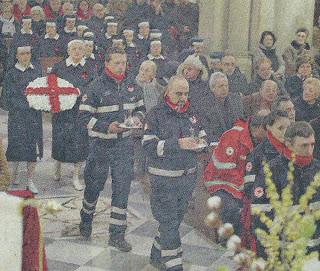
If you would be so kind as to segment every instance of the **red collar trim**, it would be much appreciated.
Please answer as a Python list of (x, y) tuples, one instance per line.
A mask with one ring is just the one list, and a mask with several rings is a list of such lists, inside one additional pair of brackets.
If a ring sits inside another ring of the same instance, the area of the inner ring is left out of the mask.
[(105, 67), (105, 71), (106, 75), (117, 81), (121, 81), (120, 82), (124, 80), (126, 76), (125, 74), (115, 74), (111, 72), (108, 68), (109, 67)]
[(283, 155), (288, 159), (292, 161), (293, 161), (294, 164), (300, 167), (304, 167), (310, 165), (313, 159), (313, 156), (303, 156), (295, 155), (289, 148), (285, 147), (283, 150)]
[(282, 143), (277, 139), (276, 139), (270, 131), (267, 131), (267, 137), (270, 142), (280, 154), (283, 153), (283, 150), (285, 147), (286, 146)]
[(179, 113), (185, 113), (188, 109), (190, 105), (189, 99), (186, 103), (182, 108), (176, 104), (173, 103), (167, 95), (165, 98), (165, 100), (166, 104), (172, 109)]

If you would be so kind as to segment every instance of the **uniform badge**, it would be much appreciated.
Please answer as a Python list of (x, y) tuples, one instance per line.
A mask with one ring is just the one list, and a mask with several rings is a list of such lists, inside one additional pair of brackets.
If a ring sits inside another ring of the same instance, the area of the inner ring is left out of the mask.
[(127, 89), (129, 93), (130, 92), (133, 92), (134, 90), (134, 86), (133, 85), (129, 85)]
[(188, 119), (190, 120), (192, 124), (196, 124), (197, 122), (197, 120), (195, 116), (192, 117)]
[(231, 147), (227, 147), (226, 150), (226, 154), (229, 156), (233, 155), (234, 151), (235, 150)]
[(246, 165), (246, 171), (249, 172), (251, 171), (253, 166), (251, 162), (248, 162)]
[(256, 188), (255, 188), (254, 192), (254, 196), (257, 198), (261, 198), (264, 194), (264, 189), (262, 187), (258, 187)]
[(246, 156), (242, 155), (239, 156), (240, 160), (246, 160)]
[(82, 102), (85, 102), (87, 100), (88, 96), (86, 94), (82, 96)]

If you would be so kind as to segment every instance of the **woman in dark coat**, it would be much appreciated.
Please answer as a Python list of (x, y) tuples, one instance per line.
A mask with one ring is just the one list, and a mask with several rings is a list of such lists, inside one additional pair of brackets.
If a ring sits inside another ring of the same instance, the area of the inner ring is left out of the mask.
[(38, 157), (41, 158), (43, 155), (43, 141), (42, 118), (41, 112), (30, 108), (24, 92), (29, 83), (39, 77), (41, 77), (41, 69), (31, 63), (31, 46), (18, 46), (16, 55), (18, 60), (12, 69), (7, 72), (4, 83), (3, 96), (3, 100), (5, 105), (8, 110), (8, 146), (6, 154), (7, 160), (13, 162), (13, 182), (16, 183), (17, 173), (18, 167), (20, 162), (27, 162), (27, 172), (28, 178), (26, 187), (36, 195), (38, 191), (32, 180), (34, 174), (36, 162)]
[(302, 96), (303, 88), (303, 82), (308, 78), (312, 77), (313, 63), (312, 58), (307, 55), (303, 55), (305, 56), (298, 57), (297, 62), (296, 60), (297, 72), (295, 75), (290, 76), (287, 80), (285, 84), (285, 87), (291, 98), (295, 98), (299, 96)]
[(281, 55), (278, 54), (277, 49), (275, 45), (276, 41), (276, 38), (273, 32), (269, 31), (264, 31), (261, 35), (259, 46), (256, 51), (253, 57), (253, 62), (255, 66), (257, 62), (260, 58), (265, 57), (267, 57), (272, 63), (272, 70), (274, 71), (274, 75), (279, 81), (284, 75), (285, 67), (284, 62)]
[(303, 86), (303, 91), (302, 95), (297, 98), (294, 102), (296, 113), (296, 121), (305, 121), (309, 122), (314, 119), (318, 118), (320, 115), (320, 103), (319, 99), (320, 93), (320, 80), (315, 78), (309, 78), (304, 81)]
[[(82, 190), (83, 188), (79, 181), (79, 175), (82, 162), (86, 159), (88, 152), (88, 140), (87, 131), (83, 131), (77, 126), (76, 122), (80, 101), (80, 97), (72, 109), (53, 114), (52, 123), (52, 156), (57, 162), (55, 168), (55, 180), (59, 180), (61, 177), (61, 163), (74, 163), (73, 185), (76, 190)], [(65, 60), (56, 64), (52, 69), (52, 73), (69, 82), (75, 87), (79, 88), (82, 93), (86, 85), (94, 78), (95, 74), (84, 58), (84, 43), (80, 40), (73, 40), (68, 43), (68, 53), (69, 57)]]

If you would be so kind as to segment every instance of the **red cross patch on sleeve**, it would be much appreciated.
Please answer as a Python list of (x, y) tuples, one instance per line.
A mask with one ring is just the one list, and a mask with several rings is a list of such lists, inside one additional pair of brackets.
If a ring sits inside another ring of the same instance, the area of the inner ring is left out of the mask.
[(258, 187), (256, 188), (255, 188), (254, 192), (254, 196), (257, 198), (261, 198), (264, 194), (264, 189), (262, 187)]
[(246, 165), (246, 171), (249, 172), (251, 171), (253, 166), (251, 162), (248, 162)]

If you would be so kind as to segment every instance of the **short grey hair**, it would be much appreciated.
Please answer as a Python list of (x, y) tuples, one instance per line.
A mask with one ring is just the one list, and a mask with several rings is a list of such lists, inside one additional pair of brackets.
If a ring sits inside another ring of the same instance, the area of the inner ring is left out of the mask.
[(220, 72), (216, 72), (214, 73), (210, 76), (209, 85), (210, 89), (212, 90), (214, 87), (216, 83), (216, 82), (219, 78), (223, 78), (228, 81), (228, 79), (226, 75), (224, 73)]

